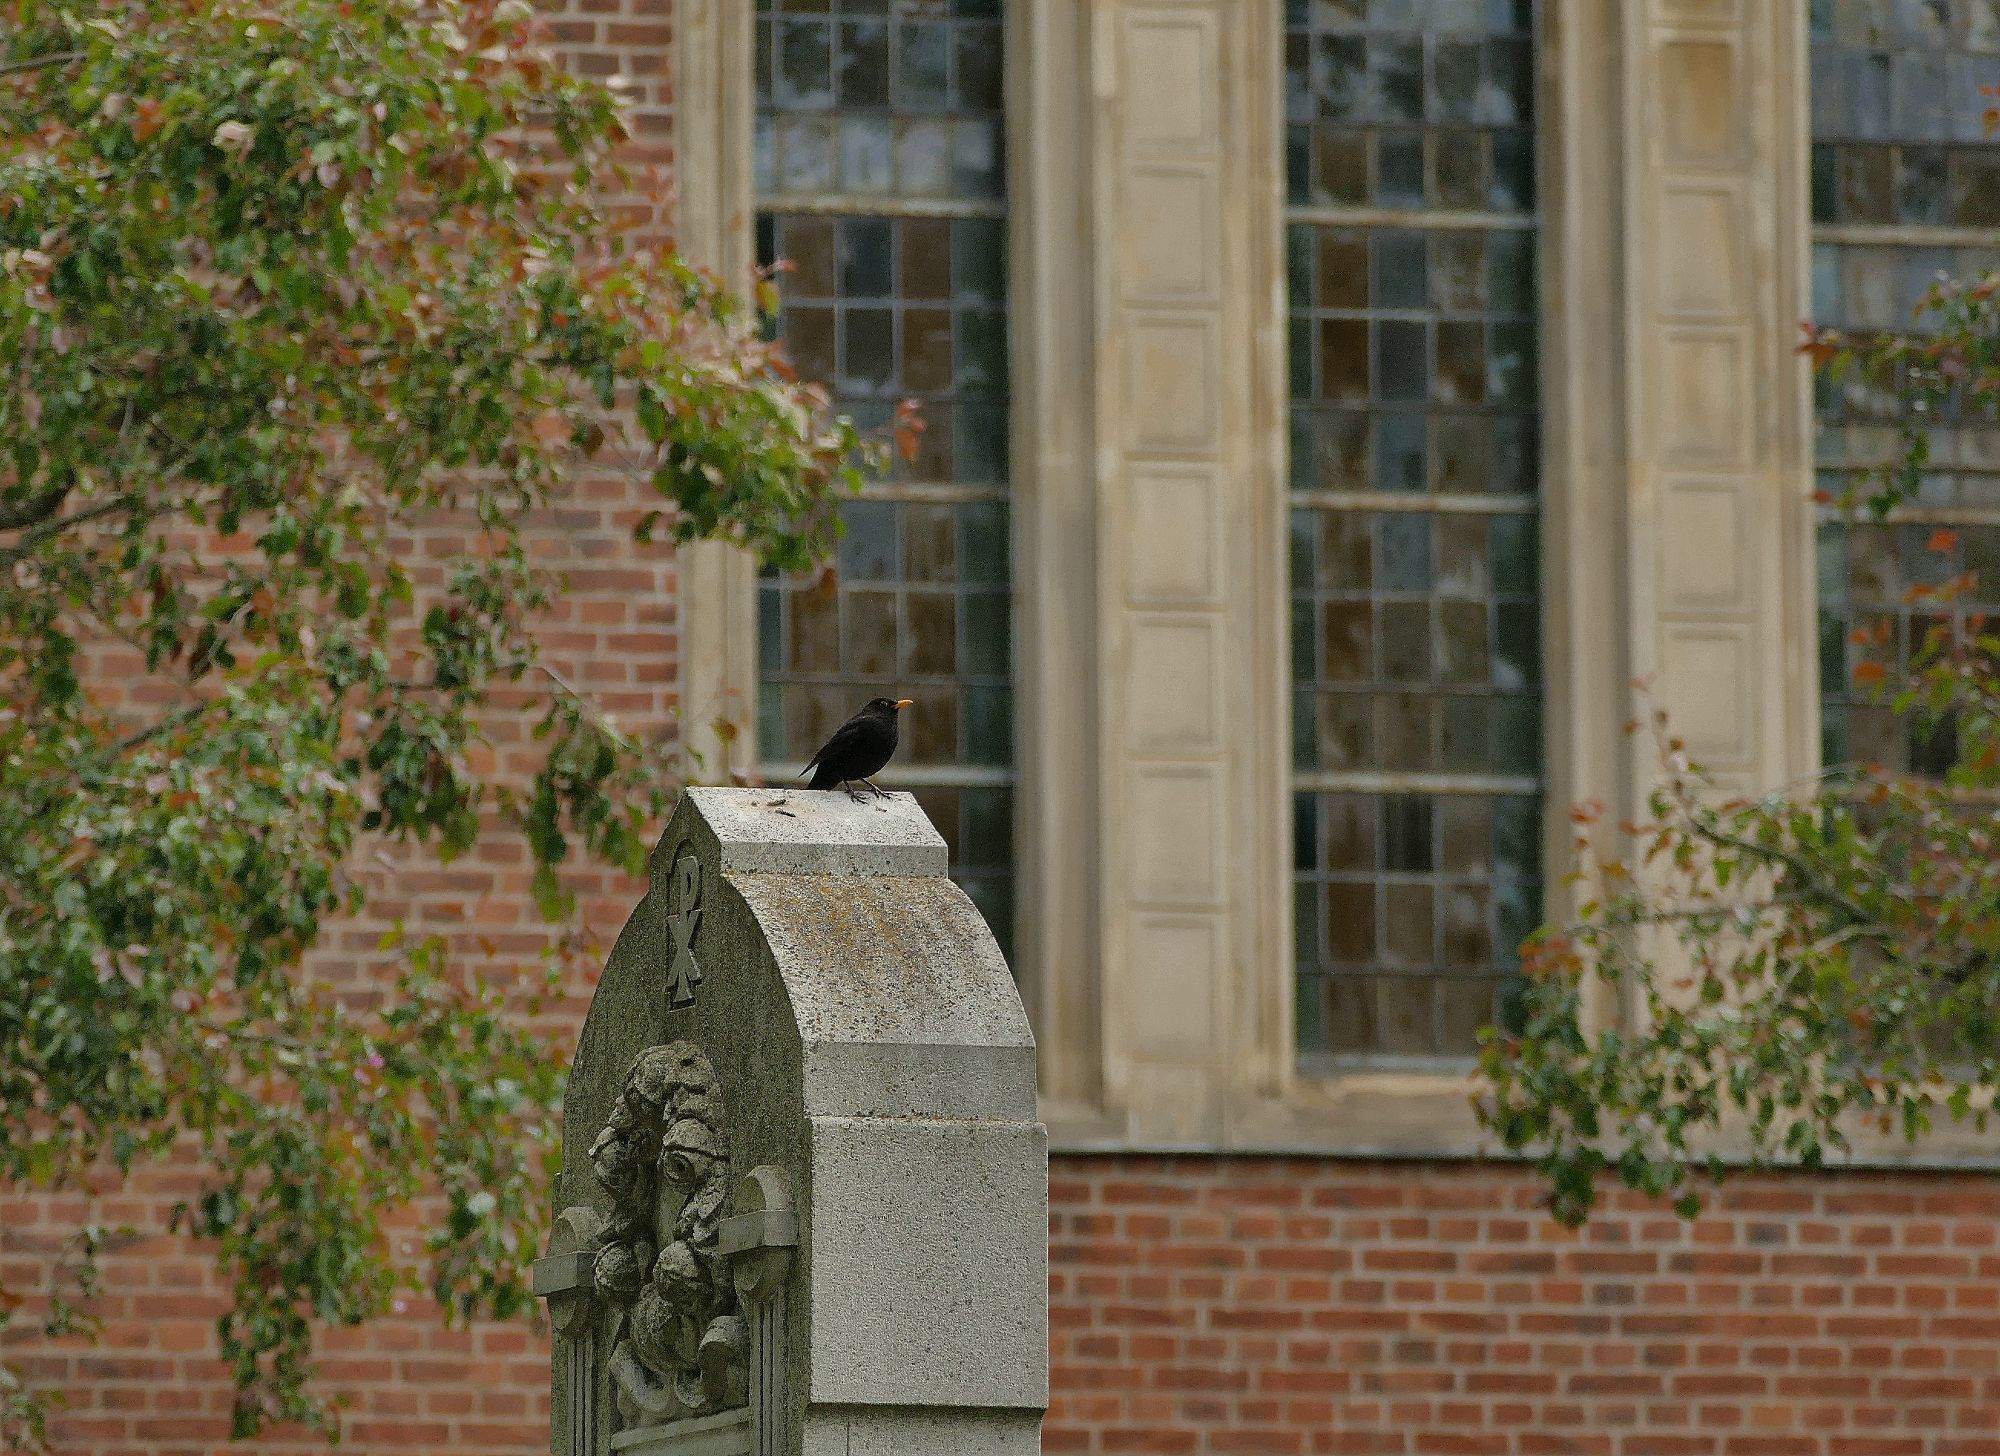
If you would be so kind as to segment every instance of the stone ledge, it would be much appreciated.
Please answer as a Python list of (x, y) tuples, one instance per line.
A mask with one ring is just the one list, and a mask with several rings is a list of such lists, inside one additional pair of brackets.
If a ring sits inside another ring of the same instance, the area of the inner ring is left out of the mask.
[[(1438, 1074), (1353, 1073), (1347, 1076), (1298, 1082), (1284, 1098), (1242, 1098), (1228, 1103), (1217, 1131), (1208, 1137), (1168, 1138), (1135, 1126), (1136, 1118), (1073, 1101), (1042, 1101), (1038, 1114), (1048, 1129), (1051, 1156), (1307, 1157), (1358, 1161), (1531, 1164), (1531, 1155), (1511, 1153), (1476, 1124), (1468, 1101), (1475, 1087), (1471, 1078)], [(1809, 1177), (1846, 1171), (1990, 1172), (2000, 1168), (2000, 1132), (1943, 1124), (1915, 1144), (1859, 1124), (1850, 1129), (1851, 1152), (1828, 1156), (1823, 1170), (1807, 1170), (1788, 1162), (1773, 1163), (1770, 1170)], [(1725, 1164), (1742, 1169), (1751, 1163), (1746, 1139), (1733, 1129), (1716, 1140), (1715, 1148)]]
[(814, 874), (869, 876), (945, 876), (948, 871), (948, 850), (941, 836), (907, 791), (875, 797), (863, 789), (858, 801), (844, 792), (784, 787), (747, 789), (700, 787), (684, 790), (704, 826), (716, 836), (720, 869), (725, 873)]
[(611, 1436), (610, 1447), (623, 1456), (752, 1456), (754, 1440), (752, 1417), (748, 1406), (715, 1415), (626, 1431)]

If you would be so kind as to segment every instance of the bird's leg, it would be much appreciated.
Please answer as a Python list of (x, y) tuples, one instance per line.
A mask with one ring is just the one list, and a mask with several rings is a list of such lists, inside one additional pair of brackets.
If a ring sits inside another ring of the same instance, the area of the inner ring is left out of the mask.
[(843, 786), (850, 800), (858, 803), (861, 802), (861, 795), (855, 790), (851, 781), (843, 781)]
[(869, 778), (864, 778), (863, 781), (878, 797), (889, 797), (884, 791)]

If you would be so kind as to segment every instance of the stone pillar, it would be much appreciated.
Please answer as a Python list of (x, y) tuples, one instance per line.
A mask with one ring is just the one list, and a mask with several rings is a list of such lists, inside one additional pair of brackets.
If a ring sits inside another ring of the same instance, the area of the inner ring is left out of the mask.
[[(1623, 99), (1628, 448), (1631, 456), (1628, 536), (1634, 671), (1652, 687), (1639, 711), (1664, 706), (1693, 756), (1731, 793), (1764, 793), (1816, 767), (1810, 407), (1806, 369), (1795, 353), (1799, 323), (1809, 313), (1805, 265), (1808, 249), (1805, 5), (1718, 0), (1654, 0), (1622, 7)], [(1658, 770), (1642, 755), (1631, 797), (1641, 803)]]
[[(755, 258), (753, 232), (754, 33), (752, 7), (741, 0), (674, 0), (672, 61), (675, 244), (686, 259), (709, 270), (739, 294), (749, 289)], [(724, 540), (686, 543), (677, 554), (678, 703), (685, 768), (691, 778), (721, 783), (755, 763), (757, 682), (756, 562), (748, 552)]]
[(572, 1070), (549, 1253), (535, 1268), (556, 1332), (552, 1450), (559, 1456), (854, 1456), (1025, 1456), (1038, 1451), (1047, 1392), (1046, 1131), (1036, 1119), (1034, 1043), (1009, 971), (979, 913), (946, 875), (946, 847), (908, 794), (865, 800), (809, 791), (689, 789), (654, 854), (651, 890), (622, 931), (591, 1004)]
[(1225, 1140), (1230, 1102), (1244, 1092), (1273, 1090), (1288, 1067), (1289, 989), (1278, 975), (1252, 980), (1243, 969), (1281, 965), (1289, 933), (1285, 546), (1281, 216), (1274, 96), (1281, 72), (1277, 5), (1221, 0), (1107, 0), (1092, 7), (1094, 289), (1100, 330), (1095, 385), (1099, 616), (1098, 700), (1104, 1075), (1114, 1141), (1206, 1147)]

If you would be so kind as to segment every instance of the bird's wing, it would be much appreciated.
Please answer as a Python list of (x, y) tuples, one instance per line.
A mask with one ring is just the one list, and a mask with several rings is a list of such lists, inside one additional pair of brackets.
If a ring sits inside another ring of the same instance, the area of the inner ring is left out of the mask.
[(862, 735), (864, 728), (861, 719), (851, 719), (835, 732), (807, 763), (801, 771), (800, 778), (809, 772), (830, 754), (849, 746)]

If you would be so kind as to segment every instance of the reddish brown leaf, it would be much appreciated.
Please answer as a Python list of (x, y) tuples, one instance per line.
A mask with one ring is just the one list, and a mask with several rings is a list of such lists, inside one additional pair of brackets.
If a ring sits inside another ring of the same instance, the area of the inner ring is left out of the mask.
[(133, 133), (136, 140), (143, 143), (156, 134), (163, 125), (162, 115), (164, 108), (163, 103), (153, 98), (141, 98), (134, 105)]

